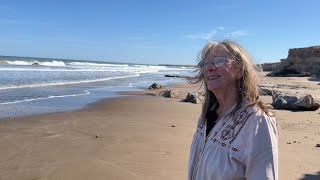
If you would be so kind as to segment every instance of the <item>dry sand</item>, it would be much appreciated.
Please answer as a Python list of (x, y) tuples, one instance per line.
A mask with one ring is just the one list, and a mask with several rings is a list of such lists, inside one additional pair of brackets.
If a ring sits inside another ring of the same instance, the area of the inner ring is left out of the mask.
[[(76, 111), (60, 113), (53, 113), (26, 117), (5, 119), (0, 121), (0, 179), (10, 179), (14, 180), (27, 179), (39, 180), (52, 179), (121, 179), (187, 179), (187, 169), (189, 150), (190, 145), (200, 111), (201, 105), (181, 102), (178, 101), (189, 91), (195, 91), (199, 88), (184, 83), (174, 84), (169, 88), (179, 89), (181, 93), (180, 97), (171, 99), (146, 95), (153, 92), (152, 90), (137, 92), (127, 92), (136, 95), (105, 100), (92, 104), (85, 108)], [(280, 159), (279, 170), (280, 180), (293, 180), (297, 179), (310, 180), (320, 179), (320, 147), (315, 147), (320, 141), (320, 110), (309, 112), (294, 112), (282, 110), (275, 110), (276, 116), (279, 126), (279, 147)], [(304, 79), (286, 78), (265, 78), (266, 81), (279, 83), (294, 82), (310, 83)], [(272, 98), (265, 96), (265, 101), (270, 102)], [(319, 82), (311, 82), (313, 86)], [(319, 89), (314, 92), (319, 94)]]

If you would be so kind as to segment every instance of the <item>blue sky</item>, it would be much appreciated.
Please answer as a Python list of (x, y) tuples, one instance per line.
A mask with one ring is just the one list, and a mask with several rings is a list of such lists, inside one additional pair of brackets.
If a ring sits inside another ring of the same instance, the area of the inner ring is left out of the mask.
[(244, 46), (258, 63), (267, 62), (275, 62), (287, 57), (288, 49), (316, 45), (320, 44), (320, 31), (319, 15), (320, 0), (309, 0), (305, 1), (291, 0), (278, 1), (274, 0), (265, 1), (243, 0), (205, 0), (201, 1), (177, 0), (163, 0), (159, 1), (145, 0), (116, 0), (112, 1), (88, 0), (0, 0), (0, 55), (43, 57), (123, 62), (154, 64), (195, 64), (198, 51), (208, 40), (232, 39), (237, 41)]

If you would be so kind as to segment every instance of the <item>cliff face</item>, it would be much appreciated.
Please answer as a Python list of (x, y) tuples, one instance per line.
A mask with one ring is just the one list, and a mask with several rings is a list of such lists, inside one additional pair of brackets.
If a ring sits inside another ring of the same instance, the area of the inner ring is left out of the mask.
[(297, 48), (289, 49), (288, 53), (288, 57), (285, 59), (281, 59), (281, 62), (279, 66), (273, 72), (268, 75), (273, 76), (305, 76), (316, 75), (320, 75), (320, 46), (310, 46), (312, 47), (301, 48)]
[(288, 59), (303, 59), (307, 58), (318, 57), (320, 58), (320, 46), (310, 46), (312, 47), (302, 48), (297, 48), (289, 49), (288, 54), (287, 60)]
[(263, 69), (263, 71), (274, 71), (276, 68), (277, 70), (277, 68), (280, 64), (280, 62), (275, 62), (277, 63), (266, 63), (260, 64)]

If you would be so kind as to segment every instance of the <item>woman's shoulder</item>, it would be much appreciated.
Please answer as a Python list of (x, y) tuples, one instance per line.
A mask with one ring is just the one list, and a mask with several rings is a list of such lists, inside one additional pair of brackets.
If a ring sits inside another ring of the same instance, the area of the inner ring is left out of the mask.
[(273, 116), (268, 115), (268, 114), (261, 109), (258, 105), (250, 105), (244, 111), (249, 113), (247, 114), (249, 114), (246, 119), (246, 129), (250, 131), (247, 131), (247, 135), (254, 137), (261, 136), (277, 136), (277, 125), (276, 118)]
[(254, 137), (259, 134), (259, 135), (264, 134), (270, 134), (276, 135), (277, 133), (277, 123), (275, 117), (267, 115), (267, 113), (262, 110), (258, 105), (247, 103), (245, 103), (239, 111), (235, 114), (234, 119), (234, 121), (233, 121), (235, 125), (239, 126), (239, 134), (245, 138)]
[(248, 117), (249, 123), (257, 124), (266, 123), (271, 123), (276, 125), (276, 118), (272, 115), (262, 110), (259, 106), (255, 104), (256, 105), (248, 105), (246, 109), (246, 111), (250, 112), (250, 116)]
[[(239, 126), (239, 131), (238, 136), (235, 140), (235, 146), (243, 147), (244, 153), (248, 155), (252, 152), (252, 148), (256, 148), (256, 146), (265, 148), (272, 147), (276, 147), (277, 138), (278, 134), (276, 121), (275, 117), (269, 116), (260, 108), (256, 105), (246, 104), (248, 105), (243, 107), (237, 114), (236, 121), (241, 122)], [(260, 153), (260, 150), (256, 151)]]

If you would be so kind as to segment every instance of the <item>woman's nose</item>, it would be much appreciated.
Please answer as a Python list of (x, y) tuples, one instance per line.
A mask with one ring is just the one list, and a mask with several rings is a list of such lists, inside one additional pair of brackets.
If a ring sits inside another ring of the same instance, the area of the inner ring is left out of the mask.
[(212, 63), (209, 63), (206, 67), (206, 68), (208, 71), (212, 71), (217, 69), (217, 66)]

